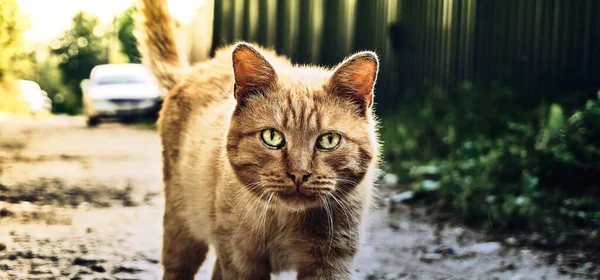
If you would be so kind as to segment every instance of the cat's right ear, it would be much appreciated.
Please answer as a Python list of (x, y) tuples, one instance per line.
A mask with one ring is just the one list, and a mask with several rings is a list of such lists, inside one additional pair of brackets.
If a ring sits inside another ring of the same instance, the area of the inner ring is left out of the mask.
[(333, 74), (330, 78), (328, 84), (330, 90), (335, 94), (352, 98), (364, 108), (372, 107), (374, 86), (377, 78), (379, 63), (378, 57), (374, 52), (364, 51), (355, 54), (344, 61), (335, 69)]
[(277, 74), (272, 66), (256, 49), (249, 44), (245, 43), (238, 43), (234, 49), (232, 55), (234, 75), (235, 84), (234, 87), (234, 93), (235, 97), (238, 102), (249, 94), (263, 92), (275, 86), (277, 79)]

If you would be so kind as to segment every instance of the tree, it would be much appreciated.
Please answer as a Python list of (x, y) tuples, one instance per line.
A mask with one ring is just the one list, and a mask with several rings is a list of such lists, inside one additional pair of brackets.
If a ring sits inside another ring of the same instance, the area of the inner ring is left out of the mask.
[(128, 9), (120, 16), (114, 19), (118, 29), (118, 38), (121, 46), (121, 50), (128, 58), (130, 63), (140, 63), (141, 56), (139, 51), (137, 47), (137, 41), (133, 33), (135, 28), (133, 15), (137, 12), (136, 6), (134, 5)]
[(71, 29), (65, 32), (62, 38), (60, 38), (58, 46), (52, 50), (53, 54), (58, 56), (60, 61), (58, 66), (62, 76), (63, 82), (70, 92), (65, 94), (63, 107), (57, 110), (72, 114), (78, 114), (81, 108), (82, 94), (80, 87), (81, 81), (88, 78), (93, 67), (100, 64), (104, 64), (108, 63), (106, 47), (102, 37), (102, 33), (96, 17), (88, 15), (81, 11), (73, 17)]
[(26, 76), (30, 70), (31, 66), (29, 62), (29, 55), (25, 50), (25, 44), (23, 36), (24, 31), (27, 29), (29, 24), (27, 18), (19, 12), (18, 6), (16, 0), (0, 0), (0, 82), (8, 74), (14, 73), (18, 76)]

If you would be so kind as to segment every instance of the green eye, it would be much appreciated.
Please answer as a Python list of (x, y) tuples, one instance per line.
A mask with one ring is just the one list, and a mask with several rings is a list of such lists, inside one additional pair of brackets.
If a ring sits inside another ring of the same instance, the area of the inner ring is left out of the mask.
[(284, 137), (282, 133), (274, 129), (270, 128), (271, 129), (266, 129), (261, 131), (260, 136), (263, 143), (269, 147), (274, 149), (278, 149), (284, 146), (285, 145), (285, 141)]
[(336, 148), (339, 144), (341, 139), (341, 135), (337, 133), (327, 133), (323, 134), (318, 137), (316, 145), (318, 149), (325, 150), (332, 150)]

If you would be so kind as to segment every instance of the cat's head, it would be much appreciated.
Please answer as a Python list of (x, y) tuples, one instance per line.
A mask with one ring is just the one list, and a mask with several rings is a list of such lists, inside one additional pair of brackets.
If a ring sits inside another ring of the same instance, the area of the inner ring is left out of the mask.
[(326, 203), (342, 202), (348, 196), (353, 194), (377, 158), (377, 146), (375, 123), (372, 117), (373, 90), (378, 70), (378, 58), (373, 52), (360, 52), (347, 59), (331, 71), (314, 67), (285, 67), (276, 70), (268, 60), (250, 45), (240, 42), (233, 51), (233, 66), (235, 82), (234, 90), (237, 106), (233, 115), (227, 140), (228, 159), (237, 177), (256, 197), (282, 205), (286, 208), (297, 211), (314, 207), (324, 207)]

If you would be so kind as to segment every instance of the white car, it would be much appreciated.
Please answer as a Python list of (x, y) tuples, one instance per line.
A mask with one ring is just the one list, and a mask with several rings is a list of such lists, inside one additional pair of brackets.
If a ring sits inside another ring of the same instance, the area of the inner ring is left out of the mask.
[(91, 72), (90, 78), (82, 81), (81, 86), (83, 94), (83, 99), (84, 111), (88, 119), (88, 126), (94, 126), (98, 124), (101, 119), (115, 119), (123, 121), (129, 121), (137, 117), (157, 113), (162, 103), (162, 91), (157, 82), (149, 70), (140, 64), (106, 64), (94, 67)]
[(26, 102), (29, 109), (31, 113), (36, 114), (43, 112), (49, 112), (51, 109), (51, 101), (48, 97), (46, 92), (41, 89), (38, 83), (28, 80), (18, 80), (18, 87), (21, 94), (21, 98)]

